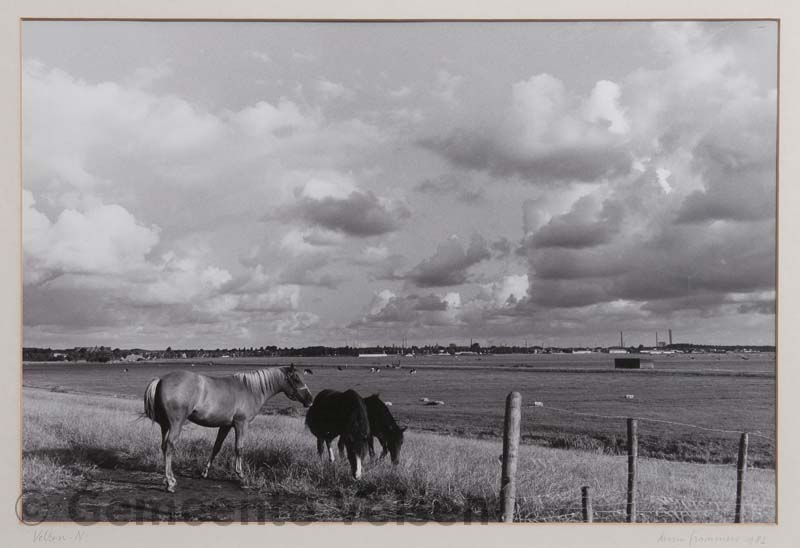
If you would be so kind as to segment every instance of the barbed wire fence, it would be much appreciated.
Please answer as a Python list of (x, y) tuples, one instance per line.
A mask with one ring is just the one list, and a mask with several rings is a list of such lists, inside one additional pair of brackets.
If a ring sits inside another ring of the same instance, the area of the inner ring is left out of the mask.
[[(776, 438), (757, 430), (745, 431), (711, 427), (676, 421), (638, 416), (610, 415), (581, 412), (536, 402), (524, 408), (583, 417), (589, 419), (624, 421), (627, 425), (626, 454), (603, 455), (604, 458), (627, 460), (627, 488), (623, 491), (593, 493), (590, 486), (535, 495), (516, 496), (516, 477), (522, 405), (520, 394), (513, 392), (507, 396), (503, 448), (500, 498), (501, 502), (501, 521), (552, 522), (635, 521), (664, 522), (715, 522), (732, 521), (737, 524), (745, 521), (746, 512), (768, 514), (776, 509), (774, 505), (745, 500), (743, 491), (748, 465), (748, 449), (750, 437), (756, 438), (775, 448)], [(700, 463), (680, 461), (681, 465), (701, 466), (705, 468), (725, 468), (736, 472), (735, 498), (690, 498), (665, 495), (643, 495), (639, 493), (638, 472), (639, 460), (651, 465), (674, 464), (673, 460), (638, 455), (638, 424), (640, 423), (694, 429), (699, 431), (739, 436), (738, 455), (728, 463)], [(555, 512), (525, 511), (526, 503), (531, 502), (538, 508), (548, 501)]]

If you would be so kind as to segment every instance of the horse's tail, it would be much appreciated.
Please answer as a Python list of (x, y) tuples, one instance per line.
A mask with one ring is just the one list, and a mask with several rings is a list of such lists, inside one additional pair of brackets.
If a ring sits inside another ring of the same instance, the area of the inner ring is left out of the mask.
[(156, 392), (160, 379), (156, 378), (149, 383), (145, 391), (144, 398), (144, 415), (153, 421), (158, 422), (156, 411)]

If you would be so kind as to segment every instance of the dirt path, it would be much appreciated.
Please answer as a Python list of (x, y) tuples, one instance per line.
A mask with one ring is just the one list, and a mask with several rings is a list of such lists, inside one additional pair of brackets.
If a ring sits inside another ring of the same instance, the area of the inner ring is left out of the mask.
[(283, 521), (314, 521), (313, 501), (300, 497), (293, 498), (283, 495), (277, 500), (249, 489), (243, 489), (238, 482), (213, 478), (205, 479), (176, 473), (179, 483), (175, 494), (164, 491), (161, 473), (98, 468), (77, 489), (26, 493), (23, 500), (23, 516), (27, 522), (78, 522), (82, 523), (109, 522), (211, 521), (244, 523)]

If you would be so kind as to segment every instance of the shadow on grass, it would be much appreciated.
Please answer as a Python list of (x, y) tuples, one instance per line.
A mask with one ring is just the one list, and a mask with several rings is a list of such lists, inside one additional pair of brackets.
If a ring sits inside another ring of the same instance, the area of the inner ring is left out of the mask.
[[(131, 467), (133, 459), (127, 457), (120, 451), (97, 447), (72, 447), (70, 448), (56, 448), (27, 450), (23, 451), (23, 458), (44, 458), (66, 466), (77, 465), (88, 465), (113, 469)], [(135, 469), (142, 469), (140, 465)]]

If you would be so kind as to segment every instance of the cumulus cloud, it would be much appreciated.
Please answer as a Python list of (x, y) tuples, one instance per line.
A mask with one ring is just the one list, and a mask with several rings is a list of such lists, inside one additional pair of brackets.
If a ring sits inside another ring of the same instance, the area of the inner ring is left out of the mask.
[[(554, 212), (543, 198), (530, 199), (522, 205), (524, 237), (520, 250), (528, 259), (530, 285), (527, 298), (517, 306), (522, 314), (568, 310), (577, 325), (588, 325), (584, 311), (603, 314), (612, 310), (616, 318), (668, 317), (689, 312), (707, 317), (769, 311), (769, 297), (753, 297), (775, 289), (775, 96), (773, 90), (760, 88), (739, 68), (730, 52), (714, 44), (697, 25), (655, 25), (654, 41), (661, 46), (668, 62), (661, 68), (634, 72), (618, 84), (598, 83), (583, 106), (584, 121), (604, 124), (611, 140), (624, 138), (635, 160), (632, 172), (622, 171), (574, 201), (564, 213)], [(533, 135), (546, 135), (566, 119), (557, 106), (566, 100), (559, 83), (546, 78), (536, 84), (540, 111), (527, 126)], [(752, 296), (732, 302), (731, 294)]]
[(390, 290), (385, 289), (375, 293), (367, 308), (369, 312), (350, 326), (352, 327), (371, 327), (398, 324), (403, 324), (421, 326), (434, 326), (453, 325), (458, 323), (457, 314), (461, 304), (460, 294), (453, 292), (441, 296), (430, 293), (424, 295), (412, 294), (399, 296)]
[(229, 114), (229, 118), (233, 124), (250, 137), (263, 137), (269, 135), (280, 137), (289, 135), (293, 132), (303, 129), (313, 129), (315, 125), (314, 120), (302, 114), (295, 103), (284, 98), (275, 105), (265, 101), (260, 101), (255, 104)]
[(104, 183), (105, 179), (96, 173), (90, 159), (94, 150), (109, 148), (109, 135), (125, 143), (125, 148), (116, 154), (141, 154), (150, 158), (167, 154), (186, 154), (192, 151), (204, 150), (218, 142), (223, 133), (224, 125), (219, 118), (196, 107), (185, 100), (172, 96), (159, 96), (137, 88), (127, 88), (112, 82), (93, 84), (78, 79), (59, 69), (49, 69), (36, 61), (27, 61), (23, 70), (23, 109), (26, 115), (23, 130), (23, 157), (27, 167), (26, 180), (31, 181), (40, 178), (55, 179), (80, 189)]
[(420, 262), (407, 273), (405, 277), (419, 287), (438, 287), (463, 284), (468, 281), (468, 272), (469, 268), (491, 257), (486, 241), (480, 235), (473, 235), (466, 250), (458, 238), (454, 236), (443, 243), (439, 244), (434, 254)]
[(323, 78), (316, 81), (315, 86), (316, 90), (324, 100), (344, 99), (351, 98), (353, 93), (342, 84), (338, 82), (336, 82)]
[(237, 309), (245, 311), (253, 311), (277, 313), (297, 310), (299, 301), (300, 289), (298, 285), (278, 285), (264, 292), (252, 294), (245, 294), (237, 301)]
[(354, 185), (313, 180), (296, 193), (296, 203), (284, 214), (288, 216), (295, 215), (306, 222), (326, 229), (343, 233), (350, 236), (363, 237), (380, 235), (397, 230), (402, 220), (410, 216), (410, 211), (403, 204), (380, 198), (371, 191), (357, 189)]
[(98, 204), (83, 211), (64, 209), (54, 222), (35, 208), (36, 202), (33, 194), (27, 190), (23, 190), (23, 246), (25, 262), (25, 283), (37, 283), (56, 275), (66, 273), (95, 274), (122, 274), (145, 268), (147, 256), (159, 240), (159, 227), (144, 227), (130, 212), (118, 205)]
[[(767, 57), (772, 43), (764, 24), (719, 24), (639, 23), (651, 29), (645, 55), (619, 56), (612, 73), (596, 67), (515, 76), (487, 65), (487, 79), (459, 70), (463, 57), (438, 73), (430, 64), (403, 68), (402, 81), (379, 74), (380, 86), (362, 86), (363, 73), (331, 72), (336, 81), (325, 79), (307, 63), (291, 63), (291, 75), (278, 62), (281, 50), (245, 43), (238, 61), (271, 73), (231, 92), (183, 85), (205, 76), (179, 59), (162, 65), (83, 70), (81, 61), (64, 62), (70, 73), (26, 58), (23, 69), (23, 233), (26, 340), (85, 343), (117, 336), (151, 342), (182, 332), (187, 343), (202, 346), (260, 339), (264, 333), (281, 333), (282, 344), (353, 338), (346, 321), (376, 337), (477, 337), (551, 336), (556, 343), (628, 324), (650, 329), (671, 320), (711, 341), (716, 334), (744, 333), (751, 325), (763, 341), (774, 329), (776, 95)], [(444, 227), (454, 234), (479, 231), (492, 239), (452, 240), (420, 248)], [(341, 302), (363, 303), (362, 293), (384, 288), (364, 310), (346, 309)], [(303, 43), (291, 44), (287, 55), (308, 50)]]
[(618, 103), (620, 91), (616, 83), (605, 81), (599, 82), (588, 98), (584, 99), (569, 93), (560, 79), (548, 74), (539, 74), (512, 86), (509, 106), (501, 120), (494, 127), (461, 128), (446, 136), (427, 139), (422, 143), (457, 166), (505, 177), (516, 175), (536, 184), (546, 184), (559, 181), (593, 182), (609, 177), (623, 175), (629, 171), (632, 159), (626, 148), (629, 123)]
[(146, 285), (138, 292), (130, 297), (133, 302), (151, 305), (168, 305), (200, 301), (218, 296), (221, 288), (233, 278), (226, 269), (211, 265), (205, 266), (195, 257), (176, 257), (170, 253), (165, 257), (163, 262), (153, 274), (155, 279)]

